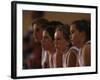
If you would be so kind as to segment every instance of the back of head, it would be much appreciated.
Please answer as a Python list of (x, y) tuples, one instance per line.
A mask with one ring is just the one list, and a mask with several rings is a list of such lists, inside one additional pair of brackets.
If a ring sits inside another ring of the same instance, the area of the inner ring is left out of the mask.
[(33, 26), (35, 24), (39, 25), (39, 27), (42, 27), (40, 28), (45, 29), (46, 28), (48, 24), (48, 20), (44, 18), (37, 18), (33, 20), (32, 25)]
[(51, 20), (50, 25), (57, 28), (58, 27), (63, 25), (63, 23), (59, 21), (52, 21)]

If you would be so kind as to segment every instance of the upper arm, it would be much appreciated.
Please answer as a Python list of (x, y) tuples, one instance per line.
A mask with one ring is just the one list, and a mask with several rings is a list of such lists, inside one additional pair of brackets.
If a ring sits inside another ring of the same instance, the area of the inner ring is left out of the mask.
[(82, 50), (82, 52), (84, 63), (85, 66), (90, 66), (91, 64), (91, 46), (89, 45), (88, 45), (84, 46), (84, 48)]

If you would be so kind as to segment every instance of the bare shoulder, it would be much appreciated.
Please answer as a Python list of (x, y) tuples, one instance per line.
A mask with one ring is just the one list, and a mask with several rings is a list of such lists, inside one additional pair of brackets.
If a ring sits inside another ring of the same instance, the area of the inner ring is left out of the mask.
[(68, 53), (68, 67), (75, 67), (76, 66), (77, 58), (77, 51), (76, 51), (73, 49), (71, 49)]
[(76, 50), (72, 49), (68, 52), (70, 59), (71, 59), (76, 57), (78, 53), (77, 52)]
[(80, 49), (76, 48), (72, 47), (73, 48), (70, 48), (68, 52), (72, 54), (78, 54), (79, 50)]
[(87, 66), (89, 66), (91, 62), (91, 44), (85, 44), (82, 49), (82, 53), (84, 61), (84, 65)]

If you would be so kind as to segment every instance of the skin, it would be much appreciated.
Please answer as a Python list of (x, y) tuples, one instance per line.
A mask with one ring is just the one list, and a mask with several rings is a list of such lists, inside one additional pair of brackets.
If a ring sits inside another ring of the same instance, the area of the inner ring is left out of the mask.
[(64, 39), (63, 34), (61, 31), (56, 31), (54, 37), (55, 41), (56, 53), (57, 53), (56, 58), (56, 67), (62, 67), (62, 56), (64, 52), (67, 47), (67, 46), (69, 43)]
[(83, 32), (80, 32), (77, 30), (75, 25), (71, 25), (70, 27), (71, 39), (73, 45), (81, 49), (83, 51), (81, 52), (84, 62), (84, 66), (89, 66), (90, 64), (90, 45), (87, 45), (86, 42), (86, 34), (83, 30)]
[(80, 47), (81, 41), (82, 38), (83, 40), (81, 33), (82, 32), (80, 32), (76, 29), (75, 25), (71, 25), (70, 27), (71, 39), (72, 45), (79, 47)]
[[(55, 52), (55, 47), (54, 49), (53, 41), (48, 32), (44, 30), (43, 33), (42, 37), (43, 35), (42, 40), (42, 45), (44, 50), (47, 51), (47, 56), (46, 61), (47, 67), (50, 67), (50, 64), (51, 62), (53, 64), (52, 61), (48, 61), (50, 60), (49, 57), (49, 56)], [(53, 56), (52, 59), (53, 60)], [(51, 66), (53, 67), (53, 65)], [(50, 62), (50, 63), (49, 63), (49, 62)]]
[(50, 50), (52, 46), (52, 40), (47, 31), (44, 30), (43, 32), (42, 45), (45, 51), (46, 50)]
[(33, 33), (34, 31), (33, 36), (35, 40), (35, 41), (40, 42), (41, 42), (42, 38), (42, 33), (43, 31), (41, 27), (39, 26), (41, 25), (34, 24), (33, 27)]
[(57, 51), (63, 52), (66, 48), (66, 47), (69, 43), (64, 39), (63, 34), (61, 31), (56, 31), (54, 36), (55, 40), (55, 46)]

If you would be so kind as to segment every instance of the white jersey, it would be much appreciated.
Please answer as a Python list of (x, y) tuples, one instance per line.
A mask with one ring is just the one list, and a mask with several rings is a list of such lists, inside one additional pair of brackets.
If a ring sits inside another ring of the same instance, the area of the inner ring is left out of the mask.
[(65, 67), (66, 67), (66, 63), (67, 61), (66, 60), (68, 55), (66, 54), (68, 50), (67, 48), (66, 51), (63, 53), (62, 58), (62, 66)]
[(56, 64), (56, 59), (57, 53), (55, 52), (53, 56), (53, 67), (56, 68), (57, 67)]

